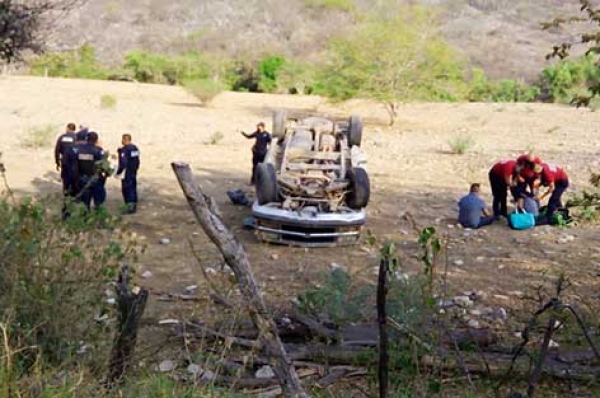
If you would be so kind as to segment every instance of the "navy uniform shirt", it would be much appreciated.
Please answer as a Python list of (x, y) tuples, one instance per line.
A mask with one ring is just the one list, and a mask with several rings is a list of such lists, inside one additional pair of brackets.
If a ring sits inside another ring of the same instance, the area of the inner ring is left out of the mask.
[(136, 145), (130, 143), (118, 149), (119, 159), (119, 164), (118, 169), (116, 174), (121, 174), (124, 170), (126, 173), (126, 175), (136, 175), (140, 165), (140, 152)]
[(73, 173), (72, 171), (73, 178), (80, 179), (86, 177), (91, 177), (97, 173), (97, 162), (102, 161), (105, 156), (104, 151), (91, 143), (86, 143), (84, 144), (76, 145), (71, 151), (72, 159), (69, 160), (72, 162)]
[(70, 149), (75, 145), (76, 137), (75, 133), (64, 133), (58, 137), (55, 147), (55, 161), (56, 165), (64, 167), (67, 163), (67, 154)]
[(268, 149), (268, 145), (271, 143), (272, 139), (270, 134), (266, 131), (260, 132), (255, 130), (255, 132), (247, 136), (247, 138), (255, 138), (256, 141), (252, 149), (254, 153), (259, 154), (266, 154)]

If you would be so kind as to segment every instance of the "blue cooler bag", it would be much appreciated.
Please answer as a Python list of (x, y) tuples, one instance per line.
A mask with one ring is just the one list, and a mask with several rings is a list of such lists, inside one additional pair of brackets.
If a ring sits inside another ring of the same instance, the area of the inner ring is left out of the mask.
[(509, 215), (509, 224), (512, 229), (519, 230), (524, 230), (532, 228), (535, 226), (535, 217), (533, 214), (525, 212), (524, 210), (518, 210)]

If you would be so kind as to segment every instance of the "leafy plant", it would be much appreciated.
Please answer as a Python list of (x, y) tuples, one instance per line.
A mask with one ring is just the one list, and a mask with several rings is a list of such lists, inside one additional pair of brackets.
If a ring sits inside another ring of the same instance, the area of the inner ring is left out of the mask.
[(184, 85), (185, 89), (196, 97), (204, 103), (208, 103), (216, 96), (222, 92), (226, 88), (221, 82), (210, 79), (204, 79), (202, 80), (194, 80), (185, 82)]
[(447, 141), (452, 153), (460, 155), (464, 154), (474, 145), (474, 141), (470, 135), (459, 135)]
[(100, 108), (103, 109), (113, 109), (116, 107), (117, 103), (117, 98), (111, 95), (102, 95), (100, 99)]
[(260, 91), (267, 92), (271, 92), (275, 90), (277, 86), (277, 80), (278, 74), (286, 62), (285, 57), (277, 55), (273, 55), (265, 58), (259, 62), (258, 67), (258, 75), (259, 79), (258, 84)]
[(342, 325), (363, 320), (371, 314), (372, 308), (366, 304), (368, 298), (373, 296), (374, 292), (374, 286), (353, 287), (351, 277), (344, 271), (340, 269), (336, 269), (328, 275), (324, 285), (311, 288), (298, 296), (299, 307), (303, 311), (319, 318), (329, 318), (337, 324)]
[(34, 149), (38, 149), (50, 147), (55, 136), (56, 126), (51, 124), (47, 124), (39, 127), (33, 127), (27, 130), (21, 144), (24, 147)]
[(41, 56), (34, 60), (30, 65), (31, 74), (43, 76), (72, 78), (95, 79), (106, 79), (108, 72), (99, 62), (96, 57), (94, 47), (86, 43), (77, 50), (58, 53), (49, 53)]
[(207, 145), (217, 145), (224, 137), (223, 133), (219, 131), (215, 131), (204, 144)]

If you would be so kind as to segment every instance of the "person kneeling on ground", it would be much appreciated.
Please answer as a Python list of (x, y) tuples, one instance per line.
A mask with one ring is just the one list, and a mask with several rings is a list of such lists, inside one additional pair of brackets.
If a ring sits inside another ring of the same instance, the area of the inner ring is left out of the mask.
[(463, 227), (476, 229), (494, 223), (495, 217), (489, 214), (484, 201), (480, 196), (480, 184), (476, 183), (471, 185), (469, 194), (460, 199), (459, 204), (459, 214), (458, 221)]

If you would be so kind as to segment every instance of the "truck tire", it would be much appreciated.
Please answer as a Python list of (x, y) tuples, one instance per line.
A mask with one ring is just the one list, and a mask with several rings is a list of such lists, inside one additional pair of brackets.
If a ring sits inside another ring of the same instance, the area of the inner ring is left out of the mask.
[(350, 191), (346, 194), (346, 203), (349, 208), (356, 209), (361, 209), (366, 207), (370, 199), (370, 181), (366, 170), (362, 168), (353, 168), (348, 170), (346, 178), (348, 179), (350, 183), (349, 187)]
[(284, 137), (286, 132), (286, 126), (287, 116), (285, 110), (278, 110), (273, 113), (272, 128), (272, 136), (278, 139)]
[(256, 197), (259, 205), (262, 205), (279, 201), (278, 200), (278, 192), (276, 172), (272, 163), (259, 163), (256, 167), (256, 182), (255, 180), (256, 188)]
[(348, 127), (348, 143), (349, 147), (356, 146), (360, 147), (362, 139), (363, 126), (362, 119), (357, 115), (352, 115), (349, 120)]

